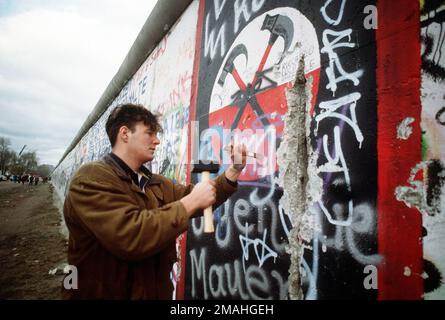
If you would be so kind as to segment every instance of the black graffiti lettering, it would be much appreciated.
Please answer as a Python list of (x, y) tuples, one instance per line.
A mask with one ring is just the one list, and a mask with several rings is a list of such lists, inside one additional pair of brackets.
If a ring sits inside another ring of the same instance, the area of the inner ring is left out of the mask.
[[(445, 68), (440, 65), (434, 61), (435, 54), (433, 54), (434, 40), (430, 35), (424, 35), (422, 39), (424, 46), (424, 52), (422, 55), (422, 69), (428, 74), (435, 80), (445, 80)], [(443, 45), (443, 40), (442, 43), (441, 48)]]
[[(439, 8), (439, 7), (443, 5), (443, 0), (425, 0), (424, 3), (421, 13), (423, 15), (428, 14), (432, 11), (437, 11)], [(431, 17), (434, 18), (438, 15), (436, 14), (432, 14)], [(434, 12), (436, 13), (438, 12)]]
[(443, 282), (443, 277), (441, 273), (437, 267), (434, 263), (428, 260), (424, 259), (423, 264), (424, 272), (429, 276), (424, 279), (424, 289), (426, 293), (431, 292), (439, 288)]
[(441, 190), (445, 183), (445, 168), (441, 161), (441, 160), (436, 159), (431, 161), (428, 165), (427, 182), (428, 180), (427, 187), (427, 193), (426, 198), (428, 206), (431, 208), (431, 214), (436, 214), (440, 213), (441, 203)]
[(445, 30), (444, 26), (445, 16), (445, 11), (440, 9), (444, 2), (440, 0), (426, 0), (423, 5), (421, 13), (422, 15), (421, 19), (422, 35), (421, 39), (424, 46), (424, 51), (422, 55), (422, 68), (424, 72), (432, 77), (434, 81), (441, 80), (441, 81), (445, 80), (445, 65), (441, 64), (442, 52), (444, 48), (445, 38)]
[(442, 107), (437, 113), (435, 117), (436, 121), (441, 125), (445, 126), (445, 107)]

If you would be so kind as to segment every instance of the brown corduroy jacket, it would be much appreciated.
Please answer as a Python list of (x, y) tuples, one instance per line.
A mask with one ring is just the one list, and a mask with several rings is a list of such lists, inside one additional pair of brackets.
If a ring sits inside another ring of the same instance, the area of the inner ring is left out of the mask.
[[(108, 155), (101, 160), (84, 165), (73, 176), (64, 205), (64, 218), (69, 231), (68, 264), (77, 267), (78, 289), (62, 289), (64, 299), (171, 299), (173, 288), (170, 278), (170, 272), (176, 259), (175, 239), (188, 228), (188, 220), (185, 208), (179, 200), (192, 191), (193, 185), (186, 186), (175, 184), (167, 178), (154, 174), (144, 193), (139, 188), (112, 158)], [(217, 199), (214, 208), (223, 203), (238, 188), (229, 183), (223, 174), (216, 178)], [(202, 211), (195, 215), (202, 215)]]

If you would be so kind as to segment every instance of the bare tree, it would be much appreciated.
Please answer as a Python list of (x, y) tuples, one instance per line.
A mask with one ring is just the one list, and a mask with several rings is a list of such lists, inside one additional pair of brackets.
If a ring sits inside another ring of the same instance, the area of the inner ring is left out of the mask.
[(4, 137), (0, 137), (0, 170), (1, 174), (5, 173), (7, 169), (7, 165), (10, 160), (11, 156), (11, 151), (9, 148), (10, 144), (10, 139)]
[(21, 155), (18, 159), (19, 169), (21, 169), (22, 173), (29, 173), (36, 170), (37, 169), (38, 161), (35, 150), (30, 152), (26, 152)]
[[(4, 137), (0, 137), (0, 171), (2, 175), (9, 171), (12, 175), (13, 174), (21, 175), (25, 173), (37, 173), (38, 169), (38, 159), (35, 151), (26, 152), (19, 154), (9, 148), (11, 144), (10, 139)], [(41, 168), (46, 174), (47, 168)]]

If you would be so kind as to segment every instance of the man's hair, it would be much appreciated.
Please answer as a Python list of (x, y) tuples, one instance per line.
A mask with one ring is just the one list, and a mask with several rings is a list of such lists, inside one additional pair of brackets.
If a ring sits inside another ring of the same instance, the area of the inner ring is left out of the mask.
[(153, 114), (147, 109), (141, 105), (131, 104), (123, 104), (118, 106), (113, 110), (111, 112), (106, 123), (106, 131), (112, 147), (115, 145), (117, 137), (119, 130), (122, 126), (126, 126), (134, 133), (136, 123), (141, 121), (153, 131), (156, 132), (162, 132), (162, 128), (158, 121), (158, 116)]

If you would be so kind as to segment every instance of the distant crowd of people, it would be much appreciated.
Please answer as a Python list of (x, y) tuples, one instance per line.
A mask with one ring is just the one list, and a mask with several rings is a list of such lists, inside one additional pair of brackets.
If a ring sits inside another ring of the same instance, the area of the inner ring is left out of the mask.
[(38, 175), (25, 174), (23, 175), (11, 175), (9, 179), (7, 179), (15, 183), (22, 183), (23, 185), (26, 183), (30, 185), (38, 185), (38, 182), (46, 183), (47, 182), (49, 178), (47, 177), (42, 177)]

